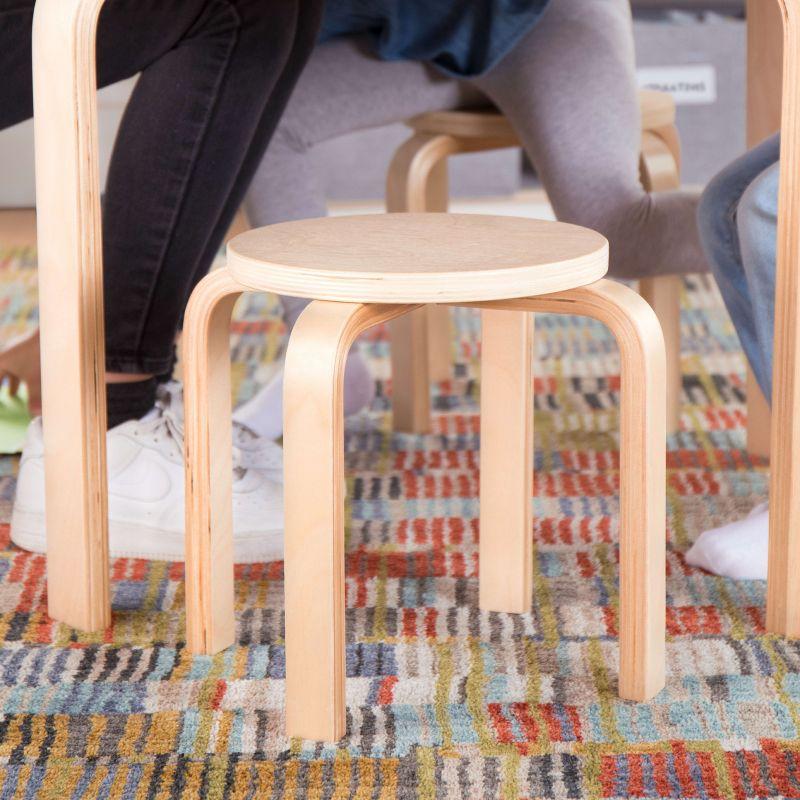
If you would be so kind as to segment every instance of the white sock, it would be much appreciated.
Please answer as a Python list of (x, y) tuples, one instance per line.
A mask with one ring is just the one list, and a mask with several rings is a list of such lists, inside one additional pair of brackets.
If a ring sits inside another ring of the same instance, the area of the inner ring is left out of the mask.
[(767, 579), (768, 544), (768, 505), (764, 503), (755, 507), (746, 518), (702, 533), (687, 553), (686, 560), (690, 565), (700, 567), (721, 576), (737, 579)]
[[(281, 367), (267, 384), (262, 387), (254, 396), (236, 409), (233, 414), (234, 419), (248, 427), (260, 436), (270, 439), (277, 439), (283, 434), (283, 367)], [(373, 401), (375, 390), (375, 381), (364, 359), (354, 349), (348, 357), (345, 370), (344, 383), (344, 415), (349, 416), (359, 412)]]

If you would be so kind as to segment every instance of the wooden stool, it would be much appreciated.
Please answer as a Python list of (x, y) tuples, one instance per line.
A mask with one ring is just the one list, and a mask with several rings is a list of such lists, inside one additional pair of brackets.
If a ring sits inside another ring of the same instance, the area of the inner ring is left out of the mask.
[(608, 244), (600, 234), (576, 226), (520, 218), (449, 214), (392, 214), (307, 220), (280, 224), (242, 234), (229, 242), (227, 267), (206, 277), (192, 295), (185, 318), (184, 341), (187, 489), (186, 585), (188, 646), (195, 653), (214, 653), (235, 642), (231, 489), (231, 415), (228, 324), (235, 299), (243, 291), (267, 291), (313, 299), (292, 332), (286, 359), (284, 417), (285, 479), (286, 717), (288, 735), (335, 741), (345, 733), (343, 370), (348, 349), (360, 332), (429, 304), (468, 305), (482, 310), (483, 338), (480, 546), (480, 607), (489, 611), (528, 612), (532, 596), (532, 312), (579, 314), (598, 319), (610, 327), (619, 342), (622, 363), (620, 489), (620, 697), (636, 700), (652, 698), (664, 685), (665, 589), (665, 438), (664, 345), (658, 321), (650, 306), (627, 286), (601, 279), (607, 270)]
[[(447, 211), (449, 201), (447, 159), (457, 154), (520, 146), (520, 141), (509, 121), (497, 111), (441, 111), (419, 115), (406, 122), (415, 132), (396, 152), (388, 173), (386, 199), (387, 211)], [(416, 433), (430, 432), (430, 382), (449, 379), (452, 374), (452, 339), (448, 310), (442, 306), (430, 306), (392, 321), (392, 363), (395, 430)], [(676, 189), (680, 186), (680, 141), (675, 122), (675, 103), (671, 96), (663, 92), (643, 90), (639, 93), (642, 124), (640, 174), (643, 187), (649, 192)], [(680, 357), (680, 303), (681, 277), (671, 275), (644, 279), (639, 282), (639, 293), (651, 304), (660, 320), (666, 343), (667, 430), (671, 433), (679, 429), (682, 380)]]

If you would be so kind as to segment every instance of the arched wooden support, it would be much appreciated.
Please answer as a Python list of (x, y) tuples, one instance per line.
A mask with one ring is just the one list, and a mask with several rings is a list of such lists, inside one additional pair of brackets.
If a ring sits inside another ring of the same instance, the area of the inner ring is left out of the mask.
[(110, 618), (105, 433), (106, 425), (102, 247), (97, 132), (95, 47), (97, 20), (104, 0), (40, 0), (35, 4), (33, 42), (39, 277), (48, 565), (48, 607), (51, 617), (84, 631), (98, 631), (110, 625)]
[(800, 179), (800, 23), (800, 0), (779, 0), (783, 18), (783, 81), (781, 153), (773, 378), (769, 554), (766, 625), (769, 631), (795, 637), (800, 636), (800, 557)]
[[(665, 357), (663, 339), (657, 317), (647, 302), (623, 284), (604, 279), (585, 287), (538, 297), (477, 304), (485, 316), (507, 314), (512, 325), (514, 312), (573, 314), (591, 317), (609, 326), (620, 347), (621, 364), (620, 455), (620, 584), (619, 617), (620, 658), (619, 693), (622, 698), (643, 701), (651, 698), (664, 687), (665, 661), (665, 565), (666, 535)], [(523, 611), (530, 607), (531, 563), (530, 559), (532, 470), (531, 463), (531, 415), (521, 406), (518, 377), (497, 373), (488, 365), (496, 379), (482, 391), (480, 560), (481, 606), (488, 610)], [(508, 328), (502, 353), (507, 365), (527, 363), (529, 329)], [(510, 472), (503, 464), (524, 469), (524, 477)], [(492, 336), (488, 357), (495, 357), (501, 348), (494, 345)], [(492, 323), (499, 329), (502, 321)]]
[(184, 381), (186, 500), (186, 606), (187, 646), (192, 653), (213, 654), (231, 645), (235, 634), (234, 613), (232, 491), (232, 454), (230, 322), (234, 305), (244, 288), (231, 278), (227, 270), (222, 269), (211, 273), (200, 282), (192, 294), (187, 309), (182, 340)]

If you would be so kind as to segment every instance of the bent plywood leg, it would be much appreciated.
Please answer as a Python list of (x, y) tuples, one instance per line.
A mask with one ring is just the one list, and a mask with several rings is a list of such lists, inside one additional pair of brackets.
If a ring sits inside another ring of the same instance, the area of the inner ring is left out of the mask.
[(746, 436), (747, 451), (751, 456), (769, 458), (771, 446), (771, 409), (749, 365), (746, 371), (746, 403), (747, 407)]
[(527, 312), (488, 310), (482, 311), (481, 420), (480, 481), (479, 600), (482, 610), (523, 613), (531, 608), (532, 576), (533, 395), (532, 368), (533, 315)]
[(346, 355), (355, 337), (365, 329), (404, 313), (412, 307), (340, 303), (317, 301), (308, 306), (299, 318), (291, 334), (286, 359), (284, 385), (286, 712), (287, 735), (326, 741), (337, 741), (345, 732), (344, 525), (343, 392), (343, 372)]
[(235, 636), (234, 610), (231, 395), (229, 328), (233, 306), (243, 290), (223, 268), (210, 274), (200, 282), (192, 294), (186, 311), (182, 343), (184, 379), (186, 506), (186, 561), (185, 566), (187, 646), (192, 653), (213, 654), (231, 645)]
[(426, 306), (390, 322), (392, 386), (393, 427), (395, 431), (421, 434), (431, 432), (430, 399), (430, 384), (428, 336), (428, 314)]
[[(680, 312), (681, 278), (673, 275), (666, 275), (639, 280), (639, 291), (655, 311), (661, 325), (665, 342), (666, 352), (667, 431), (670, 435), (680, 429), (682, 389)], [(680, 142), (677, 128), (673, 125), (643, 132), (640, 165), (640, 173), (643, 186), (648, 192), (674, 190), (680, 188)]]
[(784, 59), (780, 181), (777, 243), (778, 241), (773, 374), (769, 553), (766, 626), (769, 631), (795, 637), (800, 635), (800, 583), (797, 578), (800, 568), (800, 221), (800, 184), (797, 177), (800, 172), (800, 2), (796, 0), (781, 0), (784, 29)]
[(666, 363), (665, 389), (666, 393), (666, 420), (668, 435), (677, 432), (680, 428), (682, 389), (680, 305), (682, 277), (674, 275), (667, 275), (639, 280), (639, 293), (651, 306), (659, 319), (665, 343)]
[(450, 309), (446, 306), (432, 304), (427, 307), (428, 323), (428, 359), (430, 380), (436, 382), (452, 379), (453, 371), (453, 350), (452, 346), (453, 328)]
[(102, 257), (96, 106), (95, 32), (102, 0), (40, 0), (36, 3), (33, 39), (40, 315), (41, 335), (48, 569), (48, 605), (51, 616), (82, 630), (93, 631), (108, 627), (110, 620), (105, 433), (106, 426)]
[(643, 701), (653, 697), (665, 684), (665, 552), (666, 546), (665, 359), (663, 338), (655, 313), (645, 301), (626, 286), (606, 279), (589, 286), (567, 292), (534, 298), (480, 304), (481, 308), (587, 315), (606, 324), (614, 333), (620, 348), (622, 368), (620, 470), (620, 664), (619, 693), (622, 698)]
[[(431, 382), (449, 378), (452, 370), (451, 335), (448, 308), (432, 306), (429, 310), (423, 309), (390, 325), (392, 355), (394, 430), (413, 433), (425, 433), (430, 431), (430, 405), (429, 396)], [(393, 158), (387, 177), (386, 205), (389, 212), (442, 212), (448, 209), (448, 187), (447, 156), (458, 147), (452, 136), (415, 134), (400, 147)]]

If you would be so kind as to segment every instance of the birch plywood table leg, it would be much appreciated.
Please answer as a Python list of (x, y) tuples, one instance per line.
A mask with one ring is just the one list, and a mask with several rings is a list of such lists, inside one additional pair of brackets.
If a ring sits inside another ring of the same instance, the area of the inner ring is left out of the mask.
[(103, 629), (110, 624), (105, 436), (106, 420), (105, 393), (102, 255), (96, 107), (95, 42), (97, 19), (104, 0), (38, 0), (35, 6), (33, 40), (40, 311), (45, 455), (49, 614), (56, 619), (88, 632)]
[[(667, 434), (676, 433), (680, 428), (682, 389), (681, 344), (681, 324), (680, 305), (682, 277), (674, 275), (662, 275), (639, 280), (639, 292), (655, 311), (663, 332), (666, 350)], [(680, 140), (675, 124), (660, 129), (643, 131), (640, 161), (640, 177), (644, 189), (649, 192), (673, 191), (680, 188), (680, 165), (681, 161)]]
[(213, 654), (231, 645), (235, 636), (233, 554), (231, 380), (230, 347), (230, 322), (234, 304), (244, 289), (223, 268), (205, 277), (192, 293), (186, 314), (183, 338), (186, 495), (186, 562), (185, 566), (187, 646), (192, 653)]
[(345, 488), (343, 446), (343, 371), (348, 350), (357, 336), (370, 327), (415, 310), (416, 306), (369, 305), (315, 301), (304, 310), (292, 331), (286, 357), (284, 401), (285, 543), (286, 734), (333, 742), (345, 735), (344, 519)]
[[(431, 305), (395, 320), (389, 325), (391, 345), (393, 430), (414, 433), (429, 433), (431, 428), (430, 407), (431, 381), (449, 378), (452, 370), (450, 311), (446, 306)], [(449, 203), (449, 187), (446, 157), (453, 152), (456, 143), (449, 137), (417, 133), (401, 146), (394, 156), (387, 175), (386, 206), (388, 212), (447, 211)]]
[(487, 309), (482, 311), (480, 495), (479, 582), (479, 603), (482, 610), (521, 613), (530, 611), (532, 596), (532, 556), (533, 410), (532, 366), (533, 352), (533, 313)]
[[(665, 653), (666, 449), (665, 358), (663, 338), (656, 315), (648, 303), (626, 286), (606, 279), (596, 283), (559, 294), (480, 304), (482, 308), (589, 316), (607, 325), (619, 344), (621, 361), (620, 460), (620, 565), (619, 636), (620, 648), (619, 695), (625, 699), (643, 701), (650, 699), (663, 688), (665, 679)], [(508, 574), (517, 574), (516, 562), (528, 555), (518, 542), (513, 551), (507, 550), (504, 557)], [(506, 394), (501, 383), (497, 388), (498, 398), (488, 409), (495, 414), (500, 407), (499, 397)], [(530, 496), (516, 498), (518, 503), (530, 503)]]
[(779, 0), (783, 16), (784, 68), (783, 79), (781, 162), (779, 205), (773, 384), (769, 553), (766, 626), (769, 631), (795, 637), (800, 635), (800, 464), (800, 182), (797, 177), (800, 173), (800, 0)]

